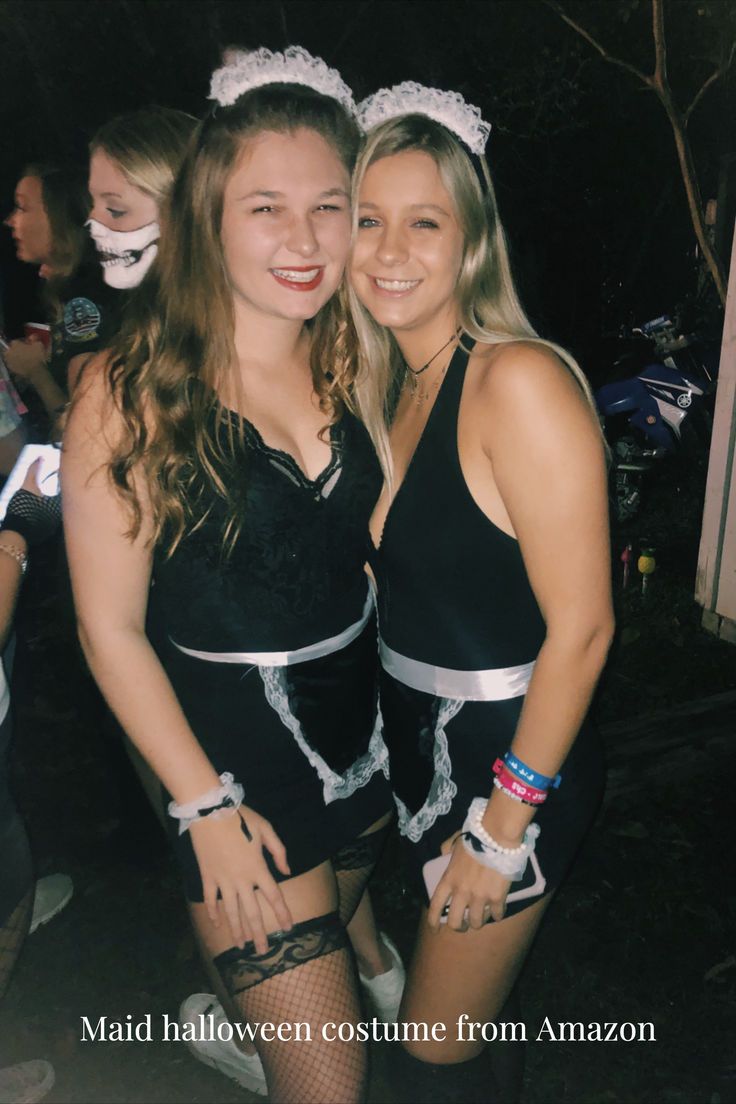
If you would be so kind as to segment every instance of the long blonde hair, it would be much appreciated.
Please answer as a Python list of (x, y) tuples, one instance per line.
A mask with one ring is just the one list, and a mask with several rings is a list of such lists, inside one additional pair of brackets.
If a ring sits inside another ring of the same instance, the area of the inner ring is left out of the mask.
[[(247, 141), (265, 130), (288, 134), (300, 128), (313, 129), (332, 146), (350, 174), (359, 146), (358, 126), (338, 102), (301, 85), (267, 85), (244, 94), (232, 106), (216, 108), (197, 128), (171, 193), (167, 226), (154, 267), (133, 296), (124, 327), (112, 351), (109, 381), (125, 427), (108, 466), (112, 483), (131, 511), (131, 536), (139, 533), (143, 515), (132, 477), (136, 469), (142, 476), (151, 515), (152, 537), (171, 554), (185, 534), (202, 524), (212, 507), (213, 493), (225, 503), (223, 550), (230, 551), (243, 522), (244, 506), (242, 424), (224, 416), (217, 397), (226, 392), (235, 361), (233, 301), (220, 234), (225, 186)], [(309, 324), (311, 337), (310, 361), (314, 389), (330, 422), (351, 402), (351, 384), (357, 367), (356, 344), (342, 288)]]
[[(458, 324), (469, 337), (480, 343), (493, 345), (521, 341), (533, 342), (554, 352), (570, 370), (592, 410), (596, 409), (588, 381), (578, 363), (566, 349), (538, 335), (523, 310), (512, 277), (505, 235), (500, 221), (492, 181), (484, 158), (477, 158), (475, 167), (470, 154), (444, 126), (421, 114), (409, 114), (382, 123), (369, 134), (357, 163), (353, 181), (353, 203), (356, 228), (359, 192), (367, 169), (378, 160), (406, 151), (422, 151), (433, 158), (452, 201), (464, 236), (464, 251), (457, 283)], [(386, 431), (406, 369), (398, 345), (389, 330), (378, 325), (351, 289), (350, 304), (359, 341), (359, 370), (355, 384), (355, 405), (367, 427), (389, 480), (392, 470)]]
[(90, 141), (90, 153), (100, 150), (117, 165), (129, 183), (153, 199), (161, 210), (164, 206), (198, 120), (182, 111), (162, 106), (154, 105), (118, 116), (101, 126)]

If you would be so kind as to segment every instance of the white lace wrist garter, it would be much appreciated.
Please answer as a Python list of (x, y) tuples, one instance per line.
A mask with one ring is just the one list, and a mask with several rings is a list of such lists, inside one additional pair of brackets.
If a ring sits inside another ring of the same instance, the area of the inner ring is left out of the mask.
[(459, 93), (427, 87), (412, 81), (407, 81), (389, 88), (384, 88), (366, 98), (358, 105), (357, 114), (359, 124), (364, 133), (389, 120), (407, 114), (423, 114), (442, 124), (460, 139), (474, 155), (483, 155), (492, 126), (483, 120), (480, 109), (466, 101)]
[(310, 88), (341, 103), (351, 115), (355, 115), (356, 107), (351, 90), (342, 79), (338, 71), (329, 67), (321, 58), (313, 56), (301, 46), (290, 46), (282, 52), (273, 52), (264, 47), (254, 51), (232, 50), (227, 52), (225, 64), (212, 74), (209, 98), (224, 106), (231, 106), (242, 94), (256, 88), (275, 83), (299, 84)]
[(233, 773), (225, 772), (218, 777), (221, 785), (206, 792), (190, 802), (181, 805), (171, 800), (168, 806), (168, 814), (179, 821), (179, 835), (183, 834), (189, 827), (191, 823), (206, 817), (217, 819), (233, 814), (241, 806), (244, 795), (243, 785), (235, 783)]

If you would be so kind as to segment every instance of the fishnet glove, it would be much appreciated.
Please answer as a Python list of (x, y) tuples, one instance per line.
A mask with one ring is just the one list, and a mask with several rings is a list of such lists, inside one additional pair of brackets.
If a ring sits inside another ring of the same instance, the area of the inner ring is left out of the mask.
[(57, 529), (61, 520), (61, 495), (49, 496), (35, 494), (25, 489), (18, 489), (10, 500), (1, 529), (14, 531), (24, 538), (29, 547), (48, 539)]

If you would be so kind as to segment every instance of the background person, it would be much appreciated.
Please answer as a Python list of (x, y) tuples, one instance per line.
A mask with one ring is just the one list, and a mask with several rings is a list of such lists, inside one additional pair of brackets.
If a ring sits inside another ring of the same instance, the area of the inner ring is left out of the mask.
[[(0, 851), (3, 857), (0, 866), (0, 999), (4, 994), (27, 932), (50, 919), (69, 901), (72, 891), (71, 880), (65, 875), (53, 875), (35, 882), (29, 840), (10, 791), (8, 774), (11, 731), (10, 697), (4, 662), (0, 660)], [(60, 496), (40, 495), (36, 480), (39, 461), (29, 471), (22, 489), (11, 498), (5, 518), (0, 528), (0, 649), (6, 649), (11, 630), (16, 602), (26, 568), (29, 548), (53, 535), (60, 524)], [(44, 1059), (0, 1067), (0, 1099), (7, 1104), (41, 1101), (54, 1085), (54, 1068)]]
[(67, 371), (76, 371), (87, 355), (100, 347), (103, 338), (104, 290), (84, 228), (88, 207), (86, 180), (80, 167), (38, 163), (26, 167), (16, 188), (14, 209), (5, 221), (12, 231), (18, 259), (37, 266), (45, 284), (43, 297), (51, 325), (48, 344), (33, 334), (28, 339), (11, 341), (4, 358), (12, 374), (33, 389), (40, 399), (47, 424), (52, 427), (52, 437), (56, 432), (56, 423), (67, 403)]

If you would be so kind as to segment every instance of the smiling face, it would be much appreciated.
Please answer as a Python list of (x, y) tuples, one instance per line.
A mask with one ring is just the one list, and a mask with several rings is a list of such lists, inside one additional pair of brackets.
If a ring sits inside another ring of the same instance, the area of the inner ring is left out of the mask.
[(21, 179), (16, 187), (13, 211), (5, 221), (11, 229), (18, 259), (28, 263), (39, 265), (50, 263), (53, 247), (53, 242), (50, 221), (44, 205), (42, 181), (37, 177), (29, 176)]
[(351, 278), (356, 294), (377, 322), (397, 333), (428, 328), (451, 332), (456, 325), (457, 309), (455, 291), (463, 255), (463, 234), (450, 196), (442, 180), (437, 164), (429, 154), (416, 150), (408, 150), (375, 161), (365, 172), (360, 190), (358, 231), (351, 262)]
[(314, 317), (336, 290), (342, 277), (350, 242), (349, 174), (334, 148), (315, 131), (304, 128), (288, 133), (262, 132), (247, 141), (225, 188), (221, 234), (225, 264), (239, 314), (254, 312), (275, 318), (301, 321)]

